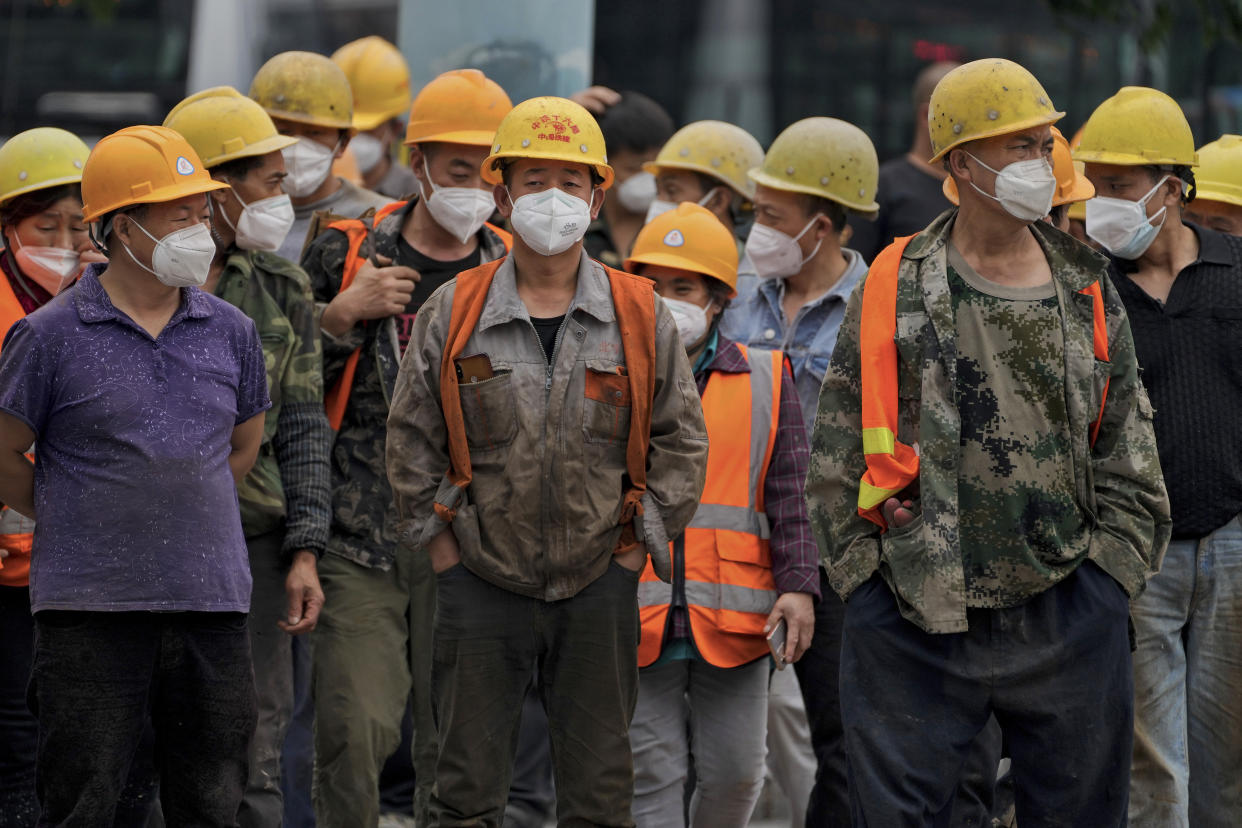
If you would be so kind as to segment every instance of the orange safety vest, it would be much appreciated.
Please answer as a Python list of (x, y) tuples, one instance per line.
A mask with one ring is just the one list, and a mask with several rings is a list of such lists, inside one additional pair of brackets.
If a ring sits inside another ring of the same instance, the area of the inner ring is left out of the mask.
[[(866, 470), (860, 482), (858, 514), (887, 530), (881, 507), (888, 498), (896, 496), (919, 477), (919, 457), (914, 448), (898, 441), (898, 353), (896, 343), (896, 305), (899, 270), (903, 252), (913, 236), (899, 237), (878, 255), (870, 267), (863, 292), (860, 327), (861, 421)], [(1097, 280), (1081, 292), (1093, 298), (1093, 347), (1095, 359), (1109, 362), (1107, 323), (1101, 286)], [(1090, 431), (1091, 445), (1096, 441), (1108, 392), (1106, 380), (1099, 411)]]
[[(631, 400), (631, 415), (626, 451), (626, 471), (630, 485), (625, 494), (618, 524), (624, 529), (616, 552), (626, 551), (635, 545), (631, 521), (642, 512), (641, 499), (646, 489), (646, 469), (651, 427), (651, 411), (655, 390), (655, 336), (656, 326), (653, 282), (601, 265), (607, 272), (621, 337), (626, 366), (617, 373), (627, 377)], [(482, 313), (493, 278), (504, 259), (497, 259), (457, 275), (446, 345), (441, 359), (440, 374), (441, 401), (448, 438), (449, 460), (448, 479), (463, 493), (472, 481), (472, 468), (454, 360), (463, 353)], [(454, 519), (456, 511), (436, 502), (435, 511), (447, 523)]]
[[(684, 577), (677, 578), (684, 586), (691, 631), (696, 648), (707, 662), (722, 669), (749, 663), (769, 652), (763, 628), (778, 594), (772, 570), (768, 521), (764, 508), (764, 486), (778, 429), (783, 352), (756, 350), (754, 360), (745, 346), (737, 345), (750, 365), (750, 373), (711, 373), (701, 400), (710, 445), (705, 486), (699, 505), (683, 536)], [(649, 561), (641, 575), (639, 589), (641, 636), (638, 652), (640, 668), (657, 661), (663, 646), (673, 586), (658, 580)]]
[[(33, 537), (33, 522), (7, 507), (0, 505), (0, 546), (10, 554), (0, 562), (0, 586), (24, 586), (28, 584), (30, 559)], [(8, 279), (0, 271), (0, 348), (10, 328), (26, 315)]]
[[(338, 293), (348, 289), (367, 258), (359, 255), (362, 244), (372, 228), (389, 215), (407, 207), (408, 201), (397, 201), (384, 206), (375, 213), (370, 226), (361, 219), (340, 220), (327, 225), (345, 234), (348, 240), (348, 247), (343, 269), (342, 280)], [(361, 349), (354, 350), (347, 359), (341, 375), (331, 389), (325, 393), (325, 406), (330, 424), (334, 431), (339, 430), (351, 392)], [(489, 223), (485, 225), (500, 237), (507, 251), (512, 245), (512, 235)]]

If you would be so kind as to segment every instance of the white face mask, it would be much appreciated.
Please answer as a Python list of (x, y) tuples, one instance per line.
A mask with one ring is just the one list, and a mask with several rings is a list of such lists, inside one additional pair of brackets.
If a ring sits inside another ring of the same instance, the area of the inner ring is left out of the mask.
[(796, 237), (791, 237), (787, 234), (768, 226), (755, 222), (745, 245), (745, 251), (760, 278), (784, 278), (798, 273), (806, 262), (815, 257), (822, 244), (822, 239), (805, 259), (797, 242), (815, 223), (819, 214), (813, 217)]
[(526, 194), (515, 200), (509, 195), (513, 209), (510, 219), (514, 229), (526, 244), (535, 252), (545, 256), (554, 256), (569, 249), (583, 238), (591, 220), (591, 205), (582, 199), (554, 187), (539, 192)]
[[(678, 202), (673, 202), (656, 199), (651, 204), (647, 211), (644, 224), (649, 223), (656, 217), (674, 209), (678, 206)], [(705, 207), (719, 187), (714, 187), (701, 198), (697, 201), (697, 205)]]
[(495, 210), (495, 202), (491, 191), (470, 187), (438, 187), (432, 180), (424, 156), (424, 172), (432, 193), (427, 195), (425, 186), (420, 180), (420, 187), (426, 206), (435, 221), (463, 244), (476, 234)]
[(369, 172), (377, 166), (385, 155), (385, 149), (383, 143), (378, 139), (367, 133), (357, 133), (350, 142), (349, 147), (353, 154), (360, 172), (365, 173)]
[(288, 193), (245, 204), (235, 190), (230, 190), (244, 208), (235, 227), (229, 219), (225, 210), (221, 209), (217, 212), (235, 233), (235, 243), (239, 249), (248, 250), (275, 251), (280, 247), (291, 228), (295, 219), (294, 210)]
[[(1155, 239), (1167, 218), (1167, 206), (1163, 206), (1151, 217), (1147, 217), (1145, 205), (1170, 176), (1166, 174), (1147, 194), (1137, 201), (1098, 196), (1086, 201), (1085, 210), (1086, 214), (1085, 225), (1087, 235), (1119, 259), (1133, 260), (1141, 257)], [(1160, 224), (1154, 225), (1150, 222), (1161, 217)]]
[(617, 186), (616, 194), (622, 207), (632, 214), (645, 214), (656, 197), (657, 189), (655, 176), (651, 173), (643, 171), (631, 176)]
[(706, 334), (708, 327), (708, 319), (706, 313), (706, 309), (691, 302), (675, 299), (665, 298), (663, 301), (673, 317), (683, 346), (688, 350), (699, 344)]
[(329, 148), (308, 138), (302, 137), (297, 142), (281, 150), (285, 163), (287, 175), (283, 182), (284, 191), (293, 197), (301, 198), (311, 195), (326, 181), (331, 171), (335, 148)]
[(171, 287), (201, 286), (206, 283), (212, 261), (216, 253), (216, 246), (207, 223), (201, 222), (173, 232), (158, 240), (137, 222), (129, 220), (157, 244), (152, 255), (152, 266), (148, 267), (137, 260), (128, 246), (123, 245), (133, 261), (141, 268), (153, 274), (162, 283)]
[(81, 266), (78, 251), (55, 247), (25, 245), (15, 236), (16, 243), (15, 258), (21, 274), (29, 278), (53, 296), (57, 295), (68, 281), (77, 274)]
[(1050, 212), (1057, 183), (1050, 163), (1043, 158), (1014, 162), (997, 171), (967, 151), (966, 154), (978, 164), (996, 175), (994, 196), (984, 191), (971, 181), (971, 186), (981, 194), (998, 202), (1006, 212), (1020, 221), (1033, 222), (1041, 219)]

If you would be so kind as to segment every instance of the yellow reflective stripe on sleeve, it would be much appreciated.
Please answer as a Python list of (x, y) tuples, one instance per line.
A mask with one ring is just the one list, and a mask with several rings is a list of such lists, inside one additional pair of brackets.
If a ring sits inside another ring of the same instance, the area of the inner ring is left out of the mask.
[(863, 448), (865, 455), (878, 454), (893, 454), (895, 449), (895, 435), (890, 429), (882, 427), (862, 428)]
[(880, 488), (872, 485), (863, 480), (860, 484), (858, 503), (859, 508), (865, 510), (874, 509), (887, 499), (898, 494), (901, 489)]

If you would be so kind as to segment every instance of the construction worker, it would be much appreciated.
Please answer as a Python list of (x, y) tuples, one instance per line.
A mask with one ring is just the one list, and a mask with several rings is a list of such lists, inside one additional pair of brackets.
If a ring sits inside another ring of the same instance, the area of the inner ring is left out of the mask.
[[(774, 140), (761, 165), (747, 172), (755, 184), (755, 224), (746, 243), (746, 254), (758, 278), (739, 280), (739, 295), (724, 315), (721, 330), (726, 337), (753, 348), (780, 349), (790, 358), (805, 423), (813, 423), (820, 385), (827, 369), (847, 299), (866, 270), (866, 263), (856, 251), (841, 246), (848, 212), (874, 214), (878, 164), (872, 143), (860, 129), (839, 119), (815, 117), (793, 123)], [(840, 628), (844, 608), (827, 587), (826, 575), (822, 575), (822, 591), (828, 598), (816, 604), (816, 636), (808, 655), (797, 664), (797, 681), (785, 672), (774, 675), (769, 717), (770, 765), (794, 807), (795, 820), (800, 820), (808, 799), (807, 824), (816, 825), (846, 820), (845, 766), (836, 693)]]
[(919, 232), (952, 205), (947, 202), (941, 188), (946, 176), (944, 169), (927, 161), (932, 154), (927, 115), (931, 93), (941, 78), (961, 64), (945, 61), (928, 65), (919, 72), (912, 89), (913, 120), (911, 146), (905, 154), (887, 161), (879, 167), (878, 194), (879, 211), (873, 216), (857, 214), (849, 218), (851, 246), (870, 263), (878, 252), (895, 238)]
[[(710, 210), (693, 203), (683, 203), (651, 220), (640, 232), (625, 268), (652, 280), (676, 322), (701, 394), (710, 445), (706, 486), (694, 520), (672, 548), (678, 565), (671, 584), (661, 583), (649, 563), (640, 577), (639, 693), (630, 735), (635, 767), (634, 819), (638, 826), (686, 825), (683, 809), (690, 758), (694, 757), (695, 785), (689, 811), (690, 825), (745, 828), (764, 784), (770, 657), (766, 635), (780, 626), (783, 644), (777, 662), (780, 668), (797, 661), (810, 644), (819, 589), (818, 553), (809, 529), (802, 493), (808, 447), (793, 376), (780, 351), (746, 349), (719, 334), (717, 322), (735, 293), (738, 262), (735, 237)], [(729, 601), (727, 587), (747, 593), (745, 602)]]
[[(77, 136), (57, 128), (36, 128), (13, 136), (0, 147), (0, 229), (5, 243), (0, 261), (0, 342), (17, 321), (41, 307), (76, 279), (82, 267), (82, 253), (92, 250), (83, 220), (79, 181), (89, 149)], [(14, 828), (33, 828), (38, 814), (35, 784), (37, 722), (27, 707), (25, 695), (33, 657), (34, 623), (30, 607), (29, 572), (34, 522), (0, 502), (0, 627), (4, 632), (0, 637), (0, 811)]]
[(597, 119), (609, 149), (610, 163), (616, 174), (616, 189), (588, 230), (584, 242), (588, 255), (607, 266), (620, 267), (634, 240), (647, 218), (648, 211), (656, 197), (657, 189), (654, 176), (643, 166), (655, 159), (674, 131), (674, 122), (667, 112), (654, 100), (638, 92), (619, 92), (615, 103), (606, 106)]
[(281, 186), (284, 175), (283, 150), (297, 140), (279, 134), (261, 106), (230, 87), (219, 87), (188, 97), (171, 111), (163, 124), (188, 140), (214, 179), (230, 186), (212, 193), (212, 230), (217, 248), (203, 289), (239, 308), (256, 323), (263, 345), (272, 408), (267, 414), (258, 461), (237, 487), (252, 576), (250, 631), (259, 715), (250, 753), (249, 779), (238, 822), (243, 828), (282, 825), (281, 752), (293, 705), (293, 652), (286, 634), (298, 635), (313, 630), (324, 598), (317, 575), (317, 560), (326, 546), (330, 519), (329, 470), (330, 431), (323, 405), (322, 357), (313, 296), (304, 271), (274, 254), (293, 223), (293, 207)]
[[(233, 826), (246, 782), (247, 752), (256, 714), (247, 618), (252, 584), (235, 489), (259, 453), (268, 399), (263, 353), (254, 323), (233, 306), (202, 291), (216, 249), (209, 228), (208, 193), (228, 186), (211, 179), (192, 147), (178, 134), (162, 127), (136, 126), (104, 137), (82, 167), (83, 215), (109, 262), (89, 266), (75, 287), (11, 326), (0, 358), (0, 502), (37, 521), (32, 551), (31, 602), (37, 633), (29, 697), (39, 722), (38, 764), (40, 824), (110, 825), (133, 754), (148, 721), (154, 723), (164, 814), (171, 823)], [(34, 442), (36, 465), (24, 456)]]
[(1179, 105), (1167, 95), (1152, 88), (1124, 87), (1101, 104), (1087, 121), (1077, 153), (1098, 193), (1086, 206), (1086, 232), (1111, 255), (1110, 275), (1128, 315), (1144, 383), (1155, 408), (1154, 426), (1171, 507), (1173, 536), (1160, 575), (1131, 606), (1137, 646), (1134, 656), (1135, 739), (1130, 796), (1130, 824), (1136, 828), (1233, 825), (1242, 819), (1242, 785), (1235, 778), (1242, 756), (1236, 687), (1242, 676), (1237, 659), (1242, 633), (1235, 621), (1242, 610), (1242, 471), (1234, 461), (1242, 433), (1234, 405), (1242, 359), (1238, 351), (1238, 319), (1242, 318), (1242, 239), (1184, 221), (1185, 209), (1197, 203), (1194, 136)]
[(637, 693), (637, 583), (649, 551), (661, 577), (671, 578), (668, 539), (680, 535), (695, 510), (703, 480), (707, 445), (701, 407), (675, 321), (647, 280), (603, 267), (583, 253), (582, 239), (613, 181), (602, 133), (588, 111), (566, 99), (544, 96), (520, 103), (501, 121), (482, 170), (498, 209), (517, 231), (510, 255), (462, 274), (438, 290), (421, 308), (392, 400), (387, 447), (388, 471), (405, 531), (436, 572), (435, 656), (432, 677), (439, 747), (430, 823), (498, 826), (505, 806), (523, 696), (535, 672), (549, 721), (559, 823), (630, 826), (633, 774), (628, 729)]
[(312, 219), (317, 211), (332, 217), (355, 218), (368, 210), (382, 208), (390, 200), (332, 173), (333, 161), (341, 157), (356, 131), (353, 122), (353, 94), (345, 73), (330, 58), (310, 52), (290, 51), (275, 55), (259, 69), (252, 81), (249, 96), (263, 107), (280, 133), (298, 139), (296, 143), (282, 150), (286, 169), (282, 187), (290, 195), (296, 219), (284, 242), (275, 252), (283, 259), (299, 262), (304, 247), (314, 230)]
[(943, 164), (955, 181), (962, 203), (916, 236), (898, 240), (879, 255), (850, 303), (820, 400), (807, 485), (808, 510), (835, 590), (847, 601), (843, 628), (840, 687), (853, 824), (927, 826), (942, 823), (971, 745), (994, 714), (1015, 767), (1017, 824), (1125, 826), (1132, 715), (1128, 609), (1161, 559), (1169, 534), (1168, 506), (1151, 421), (1124, 309), (1099, 256), (1043, 222), (1058, 186), (1049, 161), (1054, 142), (1049, 126), (1062, 116), (1033, 75), (1014, 62), (992, 58), (966, 64), (943, 77), (930, 98), (931, 162)]
[(479, 177), (497, 126), (513, 106), (501, 87), (474, 68), (444, 73), (423, 88), (411, 106), (406, 136), (420, 197), (387, 205), (370, 221), (337, 221), (308, 250), (303, 261), (322, 310), (330, 420), (335, 429), (332, 533), (320, 571), (328, 603), (316, 636), (314, 675), (316, 707), (316, 811), (326, 825), (372, 824), (377, 820), (379, 770), (397, 746), (406, 699), (413, 697), (416, 813), (425, 813), (434, 773), (436, 753), (430, 687), (435, 586), (426, 556), (400, 538), (384, 460), (385, 424), (398, 367), (417, 316), (430, 295), (462, 271), (505, 256), (507, 236), (484, 223), (495, 209), (490, 185)]
[(1242, 235), (1242, 176), (1238, 167), (1242, 161), (1242, 136), (1227, 134), (1198, 149), (1199, 165), (1196, 172), (1196, 195), (1194, 201), (1185, 206), (1186, 221), (1229, 235)]
[[(1054, 125), (1051, 129), (1054, 143), (1050, 159), (1056, 183), (1051, 210), (1044, 220), (1063, 232), (1070, 232), (1070, 210), (1073, 205), (1082, 205), (1096, 194), (1094, 187), (1085, 175), (1083, 161), (1073, 161), (1069, 143)], [(956, 182), (950, 177), (943, 182), (943, 193), (953, 206), (958, 206), (960, 202)]]
[(411, 100), (409, 68), (400, 50), (379, 36), (367, 36), (344, 45), (330, 57), (345, 73), (353, 93), (353, 128), (357, 130), (346, 151), (353, 156), (361, 176), (362, 187), (392, 199), (402, 199), (417, 191), (417, 182), (410, 168), (394, 159), (393, 152), (402, 138), (403, 126), (401, 119), (407, 114)]

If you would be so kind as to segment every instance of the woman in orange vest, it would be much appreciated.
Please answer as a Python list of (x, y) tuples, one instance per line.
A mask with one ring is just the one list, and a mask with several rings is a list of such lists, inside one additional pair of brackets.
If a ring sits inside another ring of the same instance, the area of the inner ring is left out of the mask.
[(781, 351), (753, 351), (718, 334), (717, 320), (736, 292), (738, 253), (732, 235), (709, 210), (692, 203), (684, 203), (652, 220), (639, 234), (625, 269), (652, 279), (677, 323), (701, 396), (710, 444), (705, 488), (693, 521), (672, 545), (673, 583), (661, 582), (648, 562), (640, 580), (639, 696), (630, 734), (635, 764), (634, 818), (638, 827), (681, 825), (687, 774), (693, 756), (696, 784), (690, 807), (690, 825), (724, 828), (747, 825), (763, 784), (770, 667), (768, 634), (785, 645), (776, 648), (778, 669), (799, 659), (810, 643), (814, 624), (813, 602), (819, 598), (818, 555), (801, 493), (808, 462), (808, 444), (792, 373)]
[[(0, 255), (0, 342), (15, 322), (44, 305), (77, 278), (86, 262), (101, 260), (90, 245), (83, 219), (80, 189), (82, 167), (90, 150), (74, 135), (57, 128), (36, 128), (16, 135), (0, 147), (0, 227), (5, 245)], [(0, 814), (7, 818), (6, 825), (33, 826), (37, 817), (34, 780), (37, 725), (26, 705), (26, 685), (30, 674), (34, 631), (28, 584), (33, 522), (0, 503)]]

